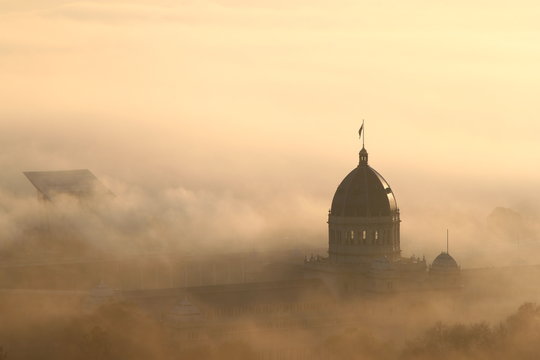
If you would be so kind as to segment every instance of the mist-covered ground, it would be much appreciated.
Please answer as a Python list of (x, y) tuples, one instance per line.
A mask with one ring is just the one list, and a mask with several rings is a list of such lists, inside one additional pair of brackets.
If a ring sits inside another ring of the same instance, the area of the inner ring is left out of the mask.
[[(338, 183), (356, 164), (359, 144), (356, 133), (362, 118), (366, 118), (366, 143), (372, 166), (384, 175), (394, 190), (401, 209), (404, 255), (426, 255), (429, 260), (445, 247), (445, 229), (450, 228), (452, 252), (463, 266), (494, 266), (498, 264), (538, 263), (537, 249), (538, 217), (538, 141), (537, 72), (538, 40), (537, 4), (528, 0), (510, 4), (477, 2), (434, 4), (422, 0), (406, 4), (339, 1), (153, 1), (135, 0), (95, 1), (44, 0), (0, 2), (0, 166), (0, 248), (25, 241), (25, 228), (38, 226), (42, 216), (33, 199), (35, 192), (21, 171), (89, 168), (119, 197), (99, 214), (81, 214), (67, 205), (56, 210), (52, 220), (75, 224), (95, 245), (124, 249), (146, 241), (170, 243), (174, 246), (226, 250), (308, 245), (326, 246), (326, 214)], [(507, 228), (495, 236), (486, 227), (487, 218), (498, 206), (520, 213), (524, 229)]]
[(500, 305), (509, 299), (505, 296), (500, 297), (496, 308), (491, 307), (495, 302), (470, 301), (469, 296), (489, 290), (476, 288), (462, 293), (431, 293), (390, 295), (378, 297), (342, 300), (323, 310), (282, 314), (250, 313), (222, 319), (201, 319), (202, 323), (190, 321), (173, 326), (129, 302), (112, 303), (89, 309), (79, 297), (37, 293), (0, 293), (0, 302), (3, 318), (0, 328), (0, 355), (5, 359), (110, 359), (119, 358), (142, 359), (150, 358), (169, 359), (320, 359), (431, 359), (435, 357), (445, 359), (532, 359), (538, 351), (539, 321), (539, 306), (530, 302), (514, 304), (503, 310)]

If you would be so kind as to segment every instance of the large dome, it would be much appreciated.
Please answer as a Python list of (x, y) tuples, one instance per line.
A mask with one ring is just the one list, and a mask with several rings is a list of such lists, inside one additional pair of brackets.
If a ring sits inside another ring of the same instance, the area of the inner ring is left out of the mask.
[(331, 216), (356, 217), (367, 217), (390, 216), (397, 211), (398, 207), (393, 193), (385, 179), (376, 171), (367, 164), (367, 151), (363, 148), (360, 154), (360, 164), (346, 176), (337, 189), (333, 198), (331, 209)]

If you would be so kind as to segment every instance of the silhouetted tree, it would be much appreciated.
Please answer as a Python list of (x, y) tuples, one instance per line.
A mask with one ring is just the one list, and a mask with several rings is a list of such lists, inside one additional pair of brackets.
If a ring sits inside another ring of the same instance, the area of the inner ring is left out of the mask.
[(456, 353), (469, 354), (486, 348), (492, 341), (494, 334), (491, 328), (486, 323), (481, 323), (470, 325), (457, 324), (451, 326), (438, 322), (431, 328), (426, 331), (423, 336), (415, 341), (408, 344), (404, 352), (405, 357), (427, 356), (426, 357), (436, 356), (440, 358), (452, 358)]
[(499, 325), (491, 327), (484, 323), (480, 323), (469, 325), (458, 324), (454, 325), (446, 325), (440, 322), (436, 324), (417, 339), (408, 343), (402, 354), (404, 359), (428, 359), (435, 358), (442, 359), (469, 358), (504, 359), (508, 358), (519, 359), (536, 359), (540, 350), (538, 339), (540, 339), (540, 307), (533, 303), (524, 303), (518, 310)]

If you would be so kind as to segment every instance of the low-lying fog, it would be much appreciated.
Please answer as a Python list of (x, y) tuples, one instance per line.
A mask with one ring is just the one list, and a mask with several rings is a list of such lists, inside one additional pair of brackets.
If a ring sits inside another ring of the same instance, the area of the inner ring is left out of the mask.
[[(0, 5), (0, 140), (2, 147), (0, 154), (0, 246), (23, 241), (21, 230), (39, 220), (32, 187), (21, 171), (89, 168), (118, 196), (104, 216), (87, 217), (81, 222), (76, 211), (57, 210), (95, 235), (92, 240), (115, 246), (116, 239), (155, 239), (180, 246), (224, 250), (313, 245), (325, 247), (327, 210), (339, 181), (355, 166), (360, 145), (356, 133), (362, 118), (366, 118), (366, 142), (371, 165), (385, 176), (395, 192), (402, 212), (403, 254), (426, 255), (429, 260), (445, 247), (445, 231), (450, 228), (452, 252), (464, 267), (539, 262), (537, 250), (539, 173), (534, 165), (539, 161), (537, 92), (538, 24), (531, 15), (537, 3), (525, 1), (510, 5), (490, 3), (488, 14), (482, 4), (434, 4), (423, 1), (385, 6), (379, 3), (250, 1), (90, 1), (48, 0), (36, 2), (3, 1)], [(500, 217), (504, 231), (494, 231), (486, 219), (497, 206), (513, 210), (522, 218)]]

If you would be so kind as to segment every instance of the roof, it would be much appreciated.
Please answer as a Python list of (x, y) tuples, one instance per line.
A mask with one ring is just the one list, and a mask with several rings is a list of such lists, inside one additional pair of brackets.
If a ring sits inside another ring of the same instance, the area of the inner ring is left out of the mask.
[(451, 256), (446, 252), (441, 252), (435, 259), (432, 264), (432, 269), (459, 269), (459, 267), (457, 263), (452, 256)]
[(361, 155), (365, 154), (366, 158), (354, 169), (347, 175), (338, 187), (334, 196), (331, 207), (331, 215), (335, 216), (358, 217), (385, 216), (390, 216), (398, 209), (395, 197), (389, 185), (381, 175), (367, 164), (367, 153), (364, 149)]
[(75, 170), (53, 171), (30, 171), (23, 173), (45, 199), (51, 200), (56, 196), (62, 194), (66, 194), (80, 198), (85, 197), (108, 195), (113, 195), (97, 178), (92, 172), (87, 169), (79, 169)]

